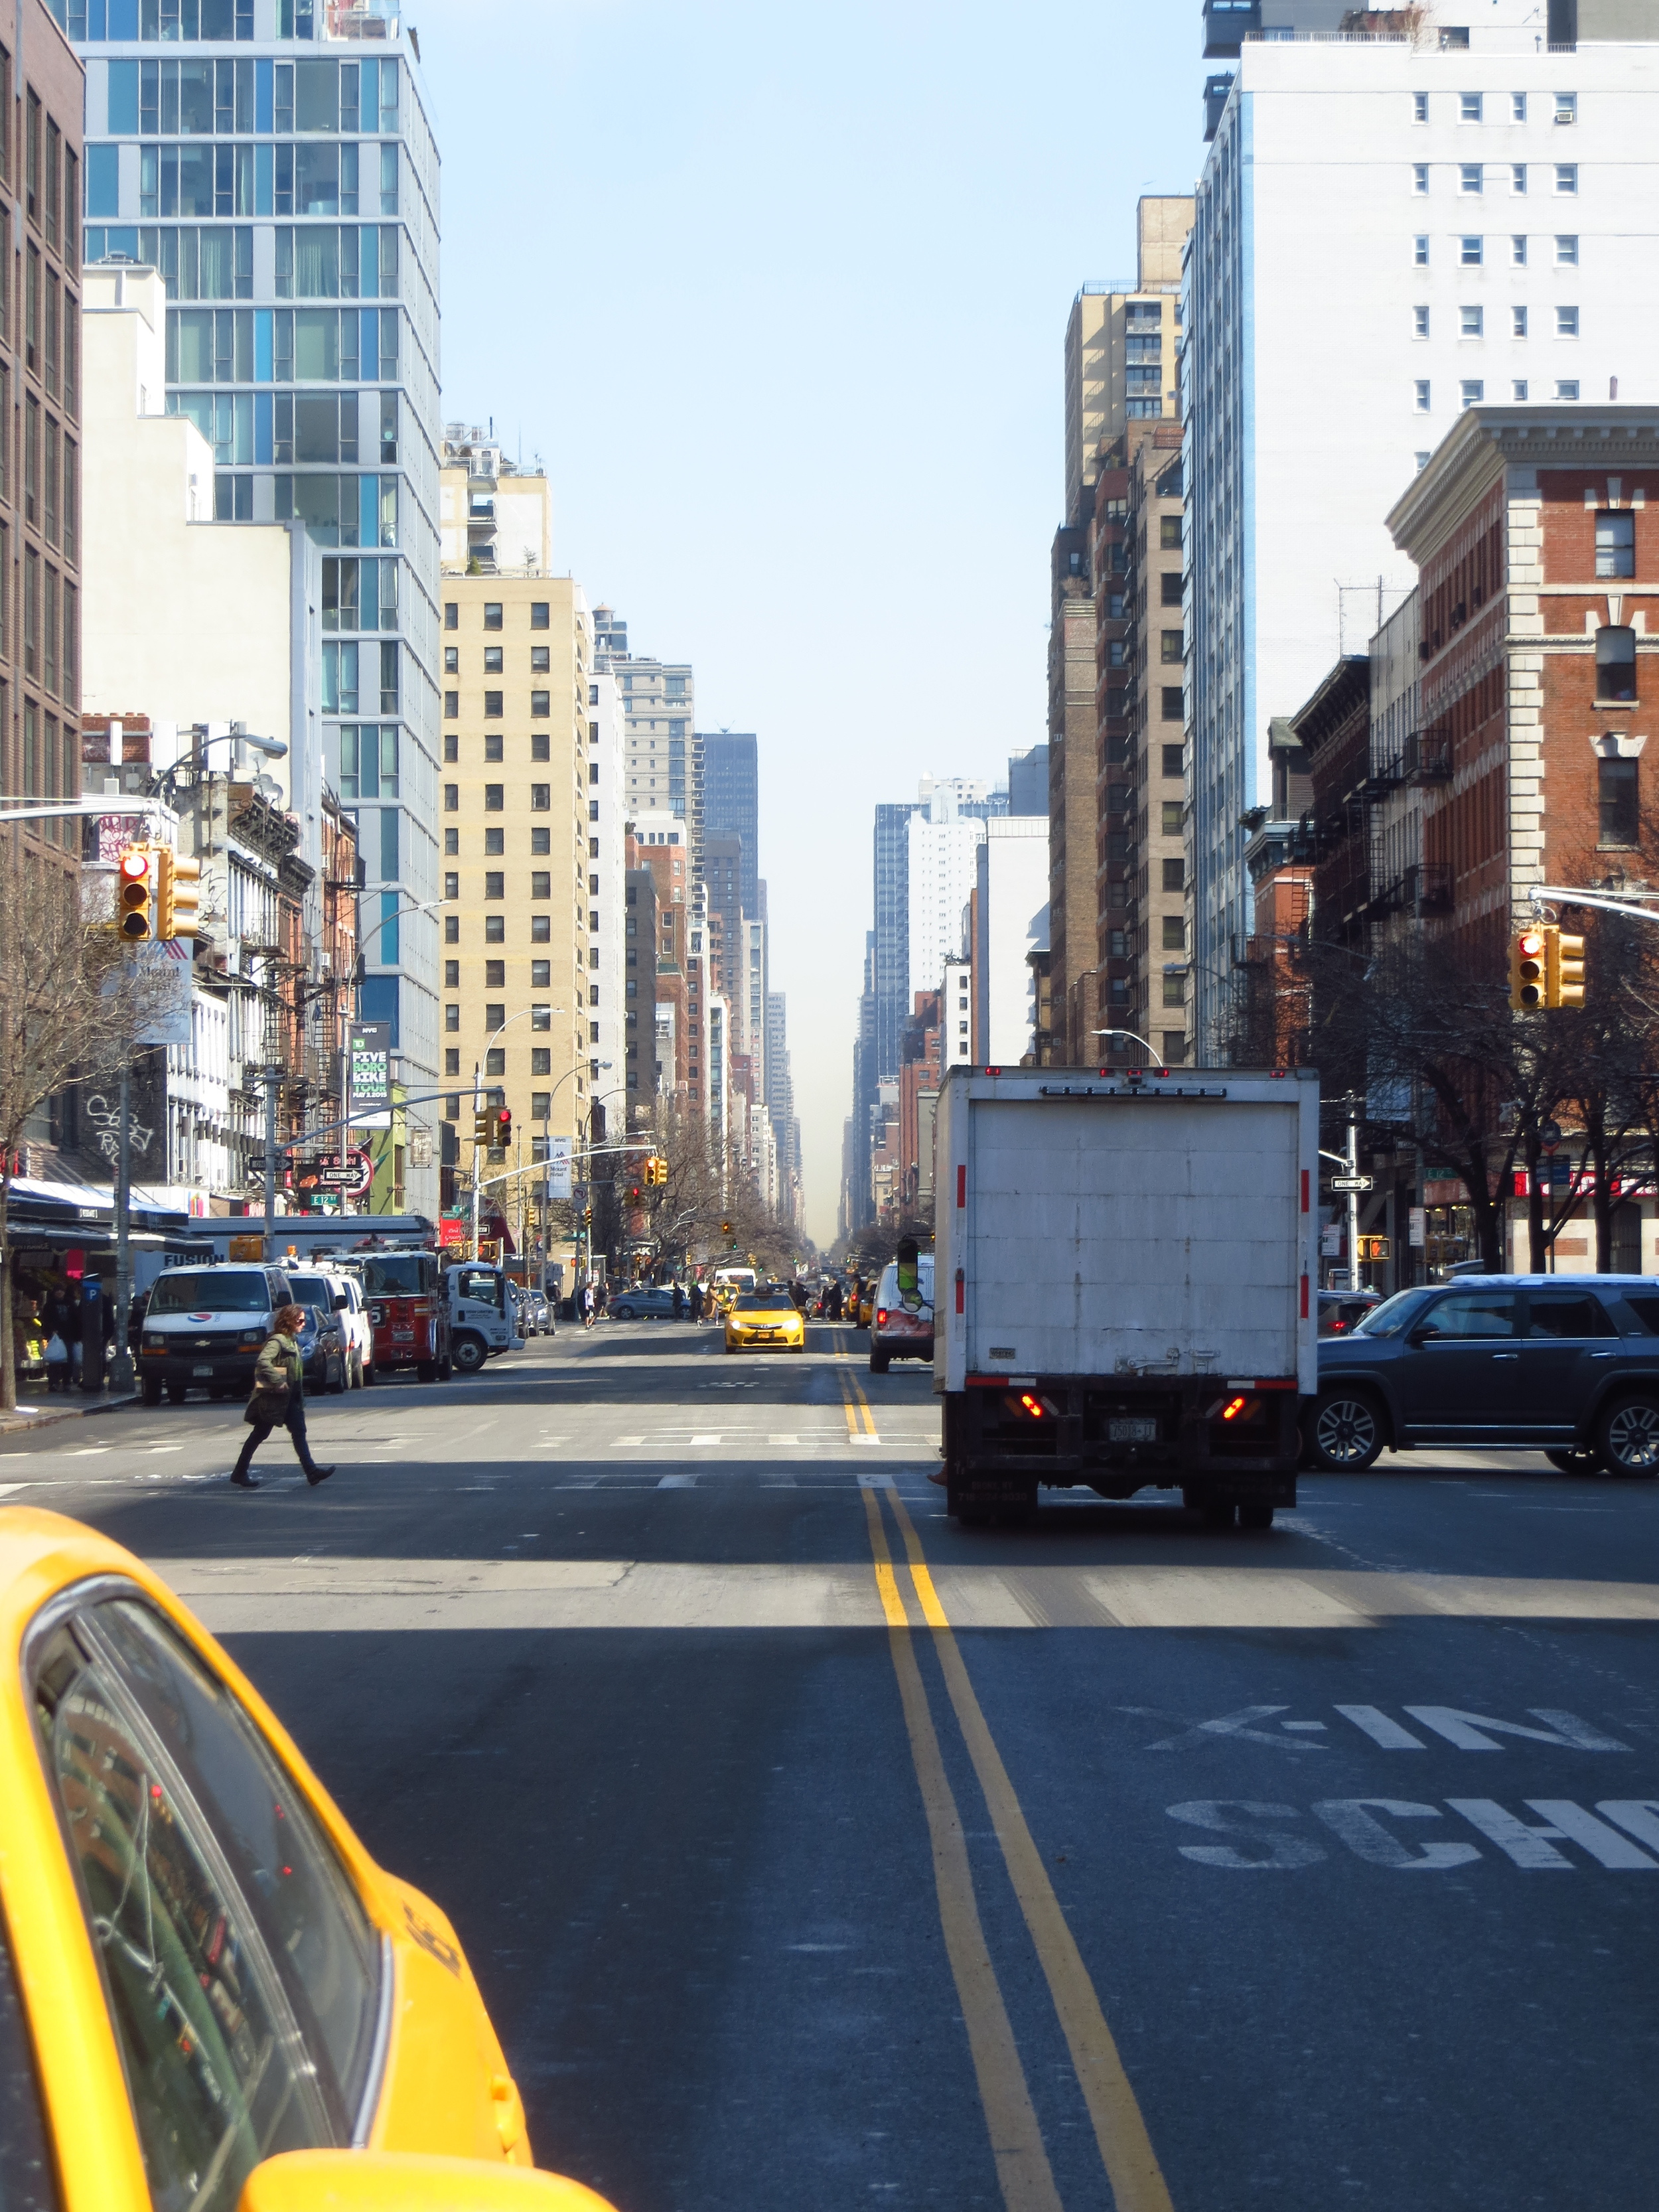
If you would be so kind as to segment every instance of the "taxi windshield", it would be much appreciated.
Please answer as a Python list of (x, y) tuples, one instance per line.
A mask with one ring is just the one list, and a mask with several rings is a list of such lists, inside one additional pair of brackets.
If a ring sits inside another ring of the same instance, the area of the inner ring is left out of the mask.
[(155, 1284), (147, 1311), (149, 1316), (198, 1311), (239, 1312), (265, 1312), (270, 1308), (271, 1296), (266, 1277), (258, 1271), (174, 1269), (163, 1272)]
[(785, 1293), (778, 1292), (753, 1291), (742, 1294), (734, 1302), (735, 1310), (747, 1312), (763, 1312), (794, 1311), (793, 1303)]

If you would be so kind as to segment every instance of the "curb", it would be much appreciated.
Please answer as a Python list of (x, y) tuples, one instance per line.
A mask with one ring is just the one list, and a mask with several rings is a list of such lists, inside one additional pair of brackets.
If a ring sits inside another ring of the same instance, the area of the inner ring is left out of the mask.
[(0, 1438), (12, 1435), (27, 1434), (67, 1421), (91, 1417), (140, 1403), (139, 1393), (136, 1392), (118, 1396), (100, 1398), (82, 1407), (33, 1412), (0, 1413)]

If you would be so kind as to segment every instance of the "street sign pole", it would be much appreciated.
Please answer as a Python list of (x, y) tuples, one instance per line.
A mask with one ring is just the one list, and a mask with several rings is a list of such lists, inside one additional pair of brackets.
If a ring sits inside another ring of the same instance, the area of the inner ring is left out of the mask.
[(1358, 1253), (1359, 1195), (1358, 1146), (1358, 1127), (1356, 1108), (1351, 1108), (1347, 1145), (1349, 1190), (1347, 1194), (1348, 1285), (1349, 1291), (1357, 1292), (1361, 1287)]
[(117, 1259), (112, 1389), (122, 1392), (131, 1391), (135, 1382), (129, 1337), (129, 1316), (133, 1296), (130, 1226), (131, 1091), (131, 1060), (130, 1054), (122, 1062), (119, 1082), (119, 1122), (114, 1198)]

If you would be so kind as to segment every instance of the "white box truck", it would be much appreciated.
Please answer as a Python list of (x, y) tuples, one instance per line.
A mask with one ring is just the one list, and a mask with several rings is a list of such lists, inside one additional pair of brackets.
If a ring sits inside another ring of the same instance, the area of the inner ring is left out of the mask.
[(1299, 1401), (1317, 1388), (1318, 1085), (1315, 1072), (1176, 1069), (1151, 1070), (953, 1069), (941, 1087), (936, 1127), (936, 1390), (944, 1396), (944, 1455), (949, 1508), (964, 1523), (1035, 1507), (1040, 1486), (1085, 1486), (1115, 1500), (1148, 1486), (1175, 1489), (1217, 1525), (1269, 1526), (1275, 1507), (1295, 1504)]

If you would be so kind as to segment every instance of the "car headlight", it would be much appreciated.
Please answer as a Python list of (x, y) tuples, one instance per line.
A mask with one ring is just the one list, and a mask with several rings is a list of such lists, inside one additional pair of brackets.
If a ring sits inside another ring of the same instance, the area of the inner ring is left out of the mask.
[(167, 1338), (162, 1334), (144, 1334), (142, 1341), (143, 1350), (149, 1352), (165, 1352), (167, 1347)]

